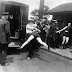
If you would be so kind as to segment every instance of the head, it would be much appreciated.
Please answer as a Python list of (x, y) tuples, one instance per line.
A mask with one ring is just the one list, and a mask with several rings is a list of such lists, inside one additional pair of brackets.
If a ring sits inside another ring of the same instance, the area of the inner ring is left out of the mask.
[(3, 19), (7, 19), (8, 21), (9, 12), (4, 12), (3, 14), (2, 12), (2, 17)]
[(47, 18), (45, 17), (44, 16), (43, 21), (47, 21)]
[(68, 26), (71, 26), (71, 23), (68, 23)]
[(33, 24), (35, 22), (31, 20), (28, 21), (29, 24)]
[(4, 15), (2, 15), (2, 19), (6, 19)]

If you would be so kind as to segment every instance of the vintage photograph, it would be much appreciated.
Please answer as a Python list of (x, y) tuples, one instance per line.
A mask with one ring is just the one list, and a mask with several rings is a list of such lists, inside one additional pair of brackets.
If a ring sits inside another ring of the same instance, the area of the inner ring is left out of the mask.
[(0, 72), (72, 72), (72, 0), (0, 0)]

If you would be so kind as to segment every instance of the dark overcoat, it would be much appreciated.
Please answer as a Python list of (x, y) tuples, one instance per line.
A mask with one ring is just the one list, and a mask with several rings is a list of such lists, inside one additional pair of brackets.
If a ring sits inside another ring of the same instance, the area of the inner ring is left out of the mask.
[[(7, 44), (9, 42), (8, 38), (10, 35), (10, 26), (9, 21), (8, 21), (5, 19), (0, 19), (0, 43)], [(7, 32), (8, 35), (6, 35)], [(8, 36), (8, 37), (7, 38), (7, 36)]]

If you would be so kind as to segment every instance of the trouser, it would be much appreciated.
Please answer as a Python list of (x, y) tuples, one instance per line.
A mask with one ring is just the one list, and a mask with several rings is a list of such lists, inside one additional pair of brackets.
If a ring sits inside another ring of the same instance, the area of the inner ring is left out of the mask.
[(0, 65), (1, 63), (6, 61), (7, 54), (8, 44), (4, 44), (0, 43)]
[(41, 45), (35, 40), (37, 39), (33, 39), (27, 46), (28, 55), (26, 56), (31, 57), (34, 55), (34, 54), (37, 49), (38, 51), (38, 47)]

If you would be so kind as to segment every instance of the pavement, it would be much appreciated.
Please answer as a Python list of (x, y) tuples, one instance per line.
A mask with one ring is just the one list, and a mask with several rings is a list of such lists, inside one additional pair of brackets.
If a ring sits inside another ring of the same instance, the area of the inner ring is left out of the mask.
[[(58, 48), (51, 48), (50, 46), (50, 52), (52, 52), (56, 54), (66, 58), (72, 60), (72, 48), (71, 47), (69, 48), (64, 49)], [(41, 48), (44, 49), (44, 48), (45, 47)], [(47, 50), (46, 47), (45, 50)]]
[(31, 60), (27, 60), (26, 57), (27, 53), (23, 52), (25, 53), (15, 54), (16, 55), (12, 54), (14, 55), (8, 55), (7, 60), (9, 64), (10, 65), (4, 66), (0, 66), (0, 72), (72, 72), (72, 63), (68, 63), (65, 59), (58, 59), (61, 57), (58, 56), (57, 58), (56, 55), (55, 55), (50, 52), (40, 49), (34, 56)]
[[(71, 48), (61, 49), (61, 47), (59, 48), (51, 48), (50, 46), (50, 51), (61, 56), (66, 58), (72, 60), (72, 48), (70, 47)], [(14, 47), (20, 47), (18, 42), (11, 42), (8, 47), (11, 47), (9, 48)], [(47, 47), (46, 49), (43, 45), (41, 48), (47, 50)]]
[[(61, 45), (60, 48), (51, 48), (50, 46), (50, 51), (61, 56), (66, 58), (72, 60), (72, 48), (70, 47), (71, 48), (61, 49)], [(9, 48), (14, 47), (20, 47), (18, 42), (11, 42), (8, 47), (11, 47)], [(43, 45), (41, 48), (47, 50), (47, 47), (46, 49)]]
[(60, 55), (70, 59), (72, 60), (72, 49), (69, 49), (69, 48), (61, 50), (62, 49), (56, 49), (50, 48), (51, 51)]

